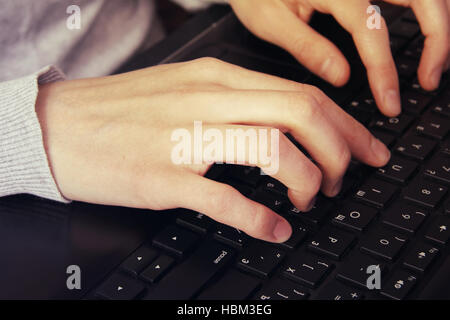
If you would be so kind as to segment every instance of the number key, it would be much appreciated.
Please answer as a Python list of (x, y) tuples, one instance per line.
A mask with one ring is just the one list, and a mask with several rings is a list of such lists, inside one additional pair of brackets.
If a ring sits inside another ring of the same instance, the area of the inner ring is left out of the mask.
[(419, 204), (423, 206), (434, 208), (438, 205), (447, 192), (447, 188), (433, 183), (427, 182), (421, 179), (416, 179), (406, 189), (404, 197), (408, 200), (412, 201)]

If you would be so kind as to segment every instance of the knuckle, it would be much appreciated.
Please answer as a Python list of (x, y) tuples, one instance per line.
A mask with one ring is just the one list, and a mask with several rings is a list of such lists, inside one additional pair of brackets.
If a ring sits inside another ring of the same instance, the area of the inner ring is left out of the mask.
[(304, 119), (307, 121), (317, 119), (317, 117), (321, 116), (321, 111), (320, 106), (317, 100), (311, 94), (299, 93), (293, 93), (295, 94), (290, 94), (286, 105), (288, 106), (291, 117), (295, 122), (298, 118)]
[(216, 58), (208, 57), (205, 57), (194, 60), (192, 66), (195, 70), (196, 74), (202, 76), (209, 78), (212, 77), (214, 78), (221, 75), (222, 74), (224, 67), (225, 69), (226, 63)]

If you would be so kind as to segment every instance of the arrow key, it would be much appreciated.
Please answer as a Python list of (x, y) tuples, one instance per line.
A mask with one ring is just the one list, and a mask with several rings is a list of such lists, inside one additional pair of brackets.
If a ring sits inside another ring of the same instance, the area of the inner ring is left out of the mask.
[(130, 277), (120, 274), (116, 273), (106, 280), (98, 289), (96, 294), (101, 297), (106, 299), (113, 300), (131, 300), (135, 298), (143, 292), (145, 288), (143, 284), (136, 280)]
[(158, 247), (163, 249), (179, 257), (181, 257), (190, 251), (199, 238), (197, 235), (187, 230), (181, 228), (175, 225), (171, 225), (158, 234), (153, 240), (153, 244)]
[(168, 270), (174, 263), (174, 259), (170, 257), (165, 255), (162, 255), (158, 258), (149, 266), (141, 273), (140, 277), (144, 280), (153, 283), (157, 282)]

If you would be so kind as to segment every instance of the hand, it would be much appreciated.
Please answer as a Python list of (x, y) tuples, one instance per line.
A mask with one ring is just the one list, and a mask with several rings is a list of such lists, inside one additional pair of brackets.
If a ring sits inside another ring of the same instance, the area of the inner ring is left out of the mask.
[(245, 197), (232, 187), (203, 177), (210, 165), (206, 163), (195, 165), (175, 165), (170, 159), (174, 145), (170, 137), (176, 128), (192, 129), (194, 120), (202, 120), (204, 127), (220, 129), (276, 127), (290, 133), (306, 148), (317, 164), (313, 163), (281, 133), (279, 141), (279, 170), (272, 176), (287, 185), (289, 199), (301, 210), (308, 210), (315, 195), (321, 188), (326, 195), (333, 196), (337, 194), (351, 156), (373, 166), (384, 166), (389, 159), (389, 150), (360, 124), (348, 115), (317, 88), (248, 70), (209, 58), (189, 62), (158, 66), (120, 75), (101, 78), (67, 81), (40, 86), (36, 108), (43, 132), (44, 140), (51, 169), (62, 194), (69, 199), (95, 203), (153, 209), (157, 210), (182, 207), (201, 212), (218, 221), (240, 229), (254, 237), (273, 242), (283, 242), (289, 238), (291, 229), (287, 221), (266, 207)]
[[(371, 3), (367, 0), (230, 0), (231, 5), (239, 18), (254, 34), (287, 50), (300, 62), (316, 74), (336, 86), (344, 85), (348, 81), (350, 74), (350, 67), (344, 56), (335, 45), (311, 28), (307, 24), (314, 10), (333, 15), (340, 24), (352, 35), (362, 60), (367, 70), (369, 82), (375, 99), (381, 111), (388, 116), (397, 116), (401, 110), (398, 78), (396, 69), (390, 49), (388, 31), (385, 23), (382, 19), (382, 28), (370, 30), (366, 24), (368, 17), (366, 10)], [(450, 32), (449, 20), (450, 0), (385, 0), (390, 3), (412, 7), (420, 23), (423, 33), (426, 37), (425, 46), (418, 71), (419, 82), (425, 90), (433, 90), (438, 88), (442, 72), (449, 68), (449, 47)]]

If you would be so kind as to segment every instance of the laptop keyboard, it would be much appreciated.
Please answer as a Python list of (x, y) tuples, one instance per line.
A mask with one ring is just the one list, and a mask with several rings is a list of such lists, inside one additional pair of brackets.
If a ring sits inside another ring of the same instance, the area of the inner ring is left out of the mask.
[[(393, 157), (385, 167), (377, 169), (352, 161), (345, 177), (341, 193), (332, 199), (319, 195), (313, 210), (301, 213), (288, 199), (286, 187), (271, 177), (261, 176), (258, 168), (226, 165), (216, 165), (206, 174), (209, 178), (230, 184), (246, 196), (267, 206), (290, 221), (293, 231), (292, 237), (283, 244), (272, 244), (251, 238), (239, 230), (220, 224), (201, 214), (181, 209), (174, 218), (174, 222), (131, 254), (93, 293), (96, 298), (105, 299), (231, 299), (290, 300), (319, 299), (324, 300), (399, 299), (418, 298), (434, 284), (444, 282), (449, 286), (450, 199), (448, 189), (450, 185), (450, 93), (447, 75), (443, 77), (441, 88), (434, 92), (424, 92), (418, 83), (416, 72), (423, 45), (423, 37), (413, 15), (407, 12), (390, 27), (391, 45), (401, 80), (403, 113), (399, 117), (386, 118), (378, 112), (366, 80), (354, 79), (343, 89), (332, 88), (298, 67), (278, 66), (269, 60), (243, 57), (241, 53), (224, 50), (219, 58), (249, 68), (317, 85), (391, 149)], [(368, 266), (376, 266), (381, 272), (381, 288), (370, 290), (367, 286)], [(355, 68), (362, 68), (360, 61), (354, 61)]]

